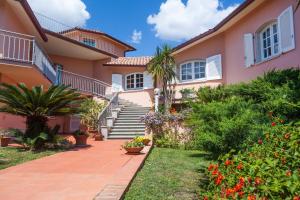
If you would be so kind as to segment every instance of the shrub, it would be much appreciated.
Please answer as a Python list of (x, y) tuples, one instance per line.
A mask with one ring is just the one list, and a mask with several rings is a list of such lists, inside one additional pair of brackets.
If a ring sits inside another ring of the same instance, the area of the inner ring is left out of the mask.
[(264, 136), (251, 146), (244, 151), (240, 151), (236, 156), (234, 151), (221, 158), (219, 162), (214, 164), (209, 165), (207, 172), (210, 181), (207, 188), (207, 192), (202, 194), (204, 199), (286, 199), (299, 199), (300, 193), (300, 134), (300, 125), (284, 124), (284, 120), (278, 119), (272, 122), (271, 128), (264, 132)]
[(200, 148), (210, 152), (216, 157), (227, 153), (232, 149), (239, 150), (246, 145), (248, 141), (255, 140), (259, 137), (261, 132), (268, 121), (266, 115), (270, 110), (273, 115), (282, 116), (286, 116), (286, 120), (295, 120), (299, 119), (300, 113), (300, 70), (296, 69), (290, 69), (281, 71), (272, 71), (248, 83), (243, 83), (234, 85), (220, 86), (216, 88), (201, 88), (197, 93), (196, 101), (189, 103), (192, 110), (188, 116), (185, 124), (192, 130), (193, 142), (192, 146), (195, 148)]

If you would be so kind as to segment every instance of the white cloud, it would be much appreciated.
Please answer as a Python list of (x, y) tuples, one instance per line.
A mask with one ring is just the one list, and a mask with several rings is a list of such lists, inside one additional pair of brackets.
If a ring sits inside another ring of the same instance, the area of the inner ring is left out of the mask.
[(132, 34), (131, 39), (132, 42), (138, 44), (141, 42), (142, 38), (142, 31), (138, 31), (135, 29)]
[(32, 9), (33, 10), (46, 16), (56, 20), (67, 25), (71, 27), (78, 26), (83, 26), (87, 23), (86, 22), (90, 17), (90, 13), (86, 10), (86, 6), (82, 0), (42, 0), (44, 1), (38, 0), (28, 0), (29, 3)]
[(156, 14), (149, 15), (147, 21), (149, 25), (154, 25), (154, 31), (156, 32), (156, 36), (162, 39), (169, 40), (177, 41), (189, 39), (199, 34), (204, 32), (213, 27), (219, 22), (223, 19), (235, 9), (239, 5), (233, 5), (224, 9), (223, 6), (218, 0), (188, 0), (186, 4), (183, 3), (182, 0), (166, 0), (166, 2), (161, 4), (159, 12)]

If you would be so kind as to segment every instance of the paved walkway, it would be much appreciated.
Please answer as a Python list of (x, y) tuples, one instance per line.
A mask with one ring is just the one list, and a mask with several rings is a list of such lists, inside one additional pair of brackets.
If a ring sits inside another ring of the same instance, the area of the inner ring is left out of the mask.
[(112, 200), (119, 199), (127, 187), (133, 177), (139, 168), (149, 152), (150, 147), (146, 147), (141, 155), (126, 155), (121, 146), (125, 141), (119, 140), (108, 141), (100, 142), (89, 141), (90, 147), (82, 149), (76, 149), (25, 163), (17, 166), (8, 168), (0, 171), (0, 199), (7, 200), (93, 200)]

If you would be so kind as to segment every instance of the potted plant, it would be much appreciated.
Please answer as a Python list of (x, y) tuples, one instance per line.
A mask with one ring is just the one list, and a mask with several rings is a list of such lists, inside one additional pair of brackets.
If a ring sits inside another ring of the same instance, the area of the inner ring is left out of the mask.
[(105, 103), (100, 103), (92, 99), (88, 99), (81, 104), (81, 114), (80, 112), (81, 122), (82, 124), (87, 126), (88, 128), (88, 133), (95, 138), (96, 141), (103, 140), (103, 136), (99, 132), (99, 116), (101, 112), (104, 108), (105, 107)]
[(123, 146), (123, 147), (127, 152), (129, 154), (138, 154), (143, 150), (144, 146), (144, 144), (143, 143), (138, 141), (133, 140), (131, 141), (128, 142), (128, 140)]
[(1, 134), (0, 137), (0, 146), (3, 147), (7, 147), (11, 140), (11, 137), (4, 135), (6, 134)]
[(151, 140), (149, 137), (145, 136), (141, 137), (143, 136), (139, 136), (134, 139), (136, 142), (141, 142), (146, 146), (148, 146)]
[(73, 134), (74, 139), (75, 137), (76, 142), (76, 146), (87, 146), (87, 140), (89, 135), (87, 134), (89, 133), (79, 130), (75, 131)]

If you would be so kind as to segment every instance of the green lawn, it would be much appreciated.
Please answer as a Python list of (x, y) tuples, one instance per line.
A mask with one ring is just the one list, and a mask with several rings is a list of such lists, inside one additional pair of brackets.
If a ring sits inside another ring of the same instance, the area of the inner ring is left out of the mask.
[(47, 150), (47, 151), (38, 152), (26, 151), (20, 148), (13, 147), (9, 147), (1, 148), (0, 146), (0, 170), (8, 167), (16, 165), (22, 163), (32, 160), (47, 156), (57, 153), (57, 151), (51, 151)]
[(205, 155), (198, 151), (190, 151), (158, 148), (154, 148), (142, 169), (138, 174), (126, 195), (125, 200), (187, 200), (200, 199), (196, 197), (200, 194), (201, 172), (208, 161), (204, 160)]

